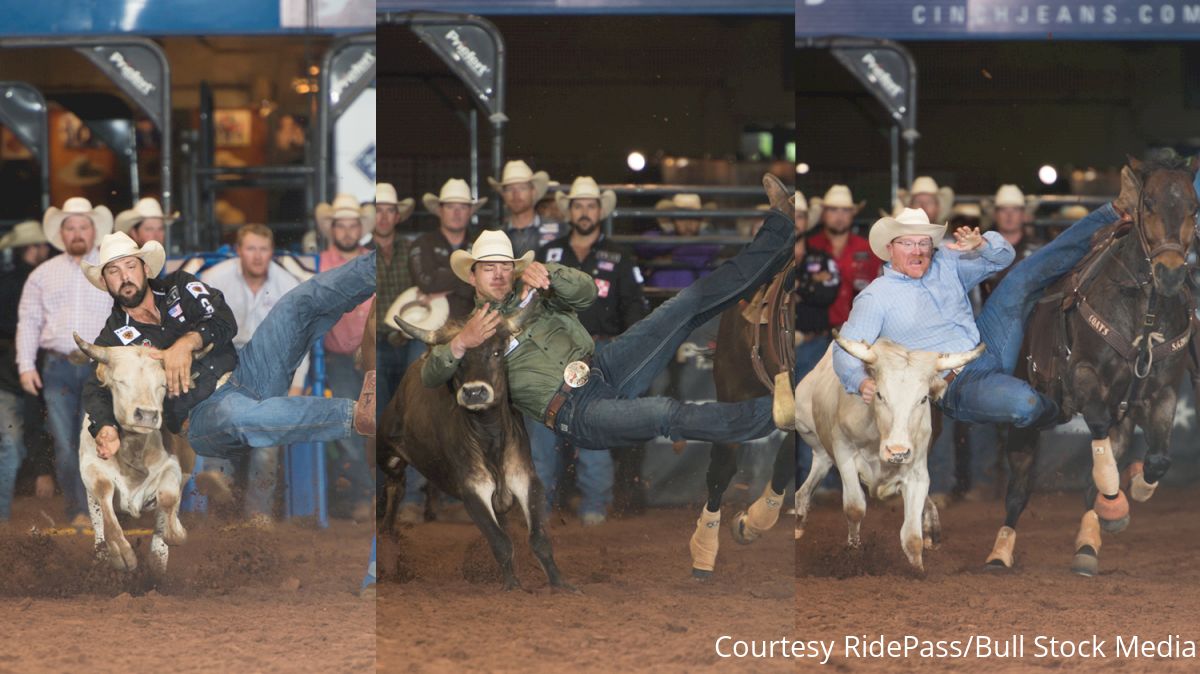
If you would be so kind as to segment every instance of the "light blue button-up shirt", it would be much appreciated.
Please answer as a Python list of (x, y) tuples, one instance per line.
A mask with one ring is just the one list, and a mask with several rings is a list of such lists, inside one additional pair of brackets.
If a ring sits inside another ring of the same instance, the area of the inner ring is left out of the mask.
[[(929, 269), (921, 279), (914, 279), (894, 269), (890, 263), (884, 264), (882, 274), (856, 297), (848, 319), (840, 330), (842, 336), (870, 344), (883, 337), (912, 350), (943, 352), (961, 352), (975, 348), (980, 339), (968, 295), (969, 291), (988, 277), (1010, 265), (1016, 256), (1013, 248), (998, 232), (986, 232), (980, 248), (965, 253), (941, 247), (934, 253)], [(863, 363), (834, 343), (833, 363), (835, 371), (847, 391), (856, 394), (867, 374)]]

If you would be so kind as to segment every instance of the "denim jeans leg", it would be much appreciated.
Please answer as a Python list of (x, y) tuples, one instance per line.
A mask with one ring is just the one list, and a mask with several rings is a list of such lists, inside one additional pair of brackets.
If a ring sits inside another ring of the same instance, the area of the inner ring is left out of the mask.
[(51, 354), (46, 357), (42, 378), (44, 386), (43, 395), (46, 404), (48, 426), (54, 441), (56, 478), (65, 498), (65, 511), (69, 518), (86, 513), (86, 496), (79, 470), (79, 442), (83, 416), (81, 398), (83, 383), (86, 377), (92, 376), (93, 369), (92, 365), (73, 365), (61, 356)]
[(290, 387), (292, 374), (300, 364), (317, 337), (325, 333), (346, 313), (370, 297), (375, 292), (375, 255), (374, 250), (328, 272), (319, 273), (284, 295), (259, 326), (251, 339), (240, 352), (238, 364), (233, 375), (237, 382), (262, 399), (285, 395)]
[(23, 445), (24, 425), (24, 401), (22, 396), (8, 391), (0, 390), (0, 522), (8, 521), (11, 517), (11, 509), (14, 493), (16, 477), (25, 453)]
[(582, 496), (578, 514), (582, 516), (591, 513), (607, 515), (608, 507), (612, 504), (614, 469), (611, 452), (607, 450), (594, 450), (576, 447), (576, 467), (577, 483)]
[(351, 437), (354, 400), (303, 396), (280, 396), (260, 399), (247, 389), (231, 382), (195, 407), (190, 414), (189, 440), (197, 454), (208, 457), (222, 457), (244, 454), (250, 447), (264, 447), (302, 442), (327, 442)]
[(527, 415), (523, 415), (524, 424), (529, 437), (532, 461), (539, 480), (542, 483), (546, 500), (546, 511), (550, 513), (557, 501), (556, 497), (557, 493), (558, 478), (561, 471), (560, 450), (559, 440), (556, 434), (544, 425)]
[(247, 481), (245, 503), (247, 516), (260, 515), (273, 516), (279, 459), (279, 446), (255, 448), (250, 451), (247, 474)]
[(612, 341), (596, 356), (595, 363), (605, 373), (606, 379), (622, 398), (633, 398), (644, 393), (656, 377), (674, 357), (678, 348), (693, 331), (769, 280), (790, 258), (795, 238), (793, 220), (772, 210), (753, 241), (733, 258), (718, 266), (712, 273), (697, 280)]
[(943, 410), (952, 418), (973, 423), (1009, 423), (1019, 427), (1029, 427), (1055, 404), (1021, 380), (994, 369), (974, 371), (966, 369), (951, 383), (943, 401)]
[(772, 400), (770, 395), (738, 403), (685, 403), (666, 397), (651, 397), (632, 400), (607, 397), (603, 398), (585, 396), (577, 401), (572, 401), (565, 435), (577, 446), (599, 449), (636, 445), (661, 436), (702, 441), (736, 443), (767, 436), (775, 429), (772, 413)]

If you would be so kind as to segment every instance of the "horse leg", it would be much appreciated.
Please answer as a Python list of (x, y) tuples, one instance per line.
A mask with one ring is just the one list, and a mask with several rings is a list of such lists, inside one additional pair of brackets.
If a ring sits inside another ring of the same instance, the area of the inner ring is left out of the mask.
[(796, 498), (796, 505), (797, 519), (795, 536), (797, 540), (803, 536), (804, 530), (813, 493), (826, 476), (833, 466), (833, 459), (825, 450), (818, 445), (814, 445), (812, 452), (812, 465), (810, 471), (803, 484), (797, 489)]
[(771, 481), (764, 489), (763, 493), (746, 511), (740, 512), (734, 517), (731, 527), (734, 540), (742, 544), (749, 544), (757, 540), (761, 535), (774, 526), (778, 519), (787, 485), (792, 479), (795, 469), (795, 460), (796, 432), (792, 431), (786, 435), (777, 450)]
[(1160, 480), (1170, 468), (1171, 460), (1168, 454), (1171, 431), (1173, 427), (1177, 393), (1174, 388), (1165, 386), (1160, 389), (1150, 402), (1148, 418), (1141, 424), (1146, 432), (1146, 437), (1149, 447), (1144, 463), (1138, 462), (1131, 465), (1130, 495), (1135, 501), (1144, 502), (1150, 499), (1157, 487)]
[(1108, 386), (1103, 386), (1096, 371), (1091, 365), (1081, 364), (1074, 372), (1074, 388), (1080, 392), (1079, 397), (1087, 400), (1081, 411), (1090, 431), (1093, 464), (1092, 477), (1097, 494), (1089, 500), (1100, 520), (1101, 527), (1110, 532), (1119, 532), (1129, 523), (1129, 505), (1120, 486), (1120, 477), (1117, 465), (1117, 453), (1120, 448), (1114, 446), (1114, 439), (1120, 440), (1118, 432), (1114, 433), (1116, 421), (1111, 414), (1108, 403), (1101, 394)]
[(695, 579), (704, 580), (710, 578), (714, 570), (719, 547), (720, 508), (723, 495), (737, 470), (736, 446), (727, 444), (713, 443), (710, 453), (710, 462), (706, 477), (708, 499), (696, 523), (696, 527), (689, 544), (690, 553), (692, 558), (692, 574)]
[(1031, 496), (1034, 480), (1034, 471), (1039, 447), (1039, 431), (1028, 428), (1009, 427), (1005, 453), (1007, 457), (1009, 469), (1005, 502), (1006, 516), (1004, 526), (999, 530), (992, 550), (985, 562), (985, 568), (1003, 570), (1013, 567), (1016, 536), (1015, 527)]
[(1101, 543), (1101, 528), (1100, 521), (1095, 510), (1088, 509), (1083, 515), (1075, 543), (1076, 551), (1072, 563), (1071, 570), (1076, 574), (1092, 578), (1098, 571), (1098, 554)]

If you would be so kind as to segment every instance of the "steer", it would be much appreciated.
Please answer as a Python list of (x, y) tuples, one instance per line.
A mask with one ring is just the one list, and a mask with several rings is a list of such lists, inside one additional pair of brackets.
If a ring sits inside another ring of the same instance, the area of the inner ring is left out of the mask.
[(877, 392), (870, 406), (860, 396), (846, 392), (832, 366), (832, 345), (814, 370), (795, 388), (796, 429), (814, 450), (811, 472), (797, 493), (798, 537), (802, 534), (812, 493), (835, 463), (840, 472), (843, 489), (843, 508), (849, 524), (848, 546), (856, 548), (860, 545), (860, 526), (866, 510), (866, 499), (859, 481), (866, 485), (871, 494), (880, 500), (901, 493), (904, 500), (904, 523), (901, 529), (901, 545), (912, 566), (923, 571), (922, 552), (940, 541), (940, 526), (936, 507), (929, 498), (928, 451), (933, 438), (932, 402), (940, 398), (948, 385), (939, 373), (960, 368), (983, 353), (983, 344), (968, 352), (952, 354), (910, 351), (884, 338), (871, 345), (837, 336), (837, 344), (866, 365), (868, 374), (876, 380)]
[[(506, 514), (515, 504), (520, 506), (530, 533), (530, 545), (553, 588), (574, 591), (562, 578), (553, 558), (551, 543), (545, 529), (544, 492), (533, 466), (528, 438), (521, 415), (510, 405), (505, 360), (507, 345), (539, 303), (535, 300), (517, 315), (501, 323), (496, 334), (477, 347), (466, 351), (451, 382), (433, 389), (424, 387), (420, 373), (428, 353), (410, 367), (383, 415), (377, 439), (388, 474), (402, 478), (406, 465), (414, 465), (431, 483), (449, 495), (462, 499), (471, 519), (483, 533), (504, 575), (504, 590), (521, 588), (513, 569), (513, 544), (506, 530)], [(462, 327), (454, 324), (432, 332), (409, 325), (397, 317), (396, 322), (409, 335), (434, 345), (450, 341)], [(393, 496), (398, 503), (403, 493)]]
[[(97, 554), (118, 570), (131, 571), (137, 567), (137, 559), (117, 519), (114, 500), (121, 511), (138, 518), (144, 509), (155, 508), (156, 522), (150, 547), (152, 567), (159, 574), (165, 573), (168, 559), (168, 545), (179, 545), (186, 541), (187, 534), (178, 517), (182, 479), (179, 460), (164, 449), (161, 432), (163, 397), (166, 391), (166, 377), (161, 361), (151, 357), (152, 349), (141, 346), (105, 347), (88, 343), (75, 334), (75, 342), (86, 355), (97, 363), (96, 375), (100, 383), (112, 392), (113, 408), (121, 433), (121, 445), (115, 456), (106, 460), (98, 457), (95, 441), (89, 431), (90, 418), (85, 414), (80, 435), (79, 462), (82, 481), (86, 489)], [(196, 356), (202, 358), (207, 349)]]

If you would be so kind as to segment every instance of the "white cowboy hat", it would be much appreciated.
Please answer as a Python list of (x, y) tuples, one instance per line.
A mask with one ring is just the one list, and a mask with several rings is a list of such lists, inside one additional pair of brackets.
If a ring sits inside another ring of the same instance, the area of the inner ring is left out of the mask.
[(111, 212), (106, 206), (97, 206), (93, 208), (89, 200), (82, 197), (72, 197), (65, 202), (62, 209), (55, 207), (50, 207), (46, 212), (43, 219), (43, 231), (49, 243), (59, 250), (64, 250), (64, 244), (61, 235), (61, 226), (64, 220), (71, 216), (82, 215), (90, 219), (95, 229), (95, 240), (101, 240), (113, 230), (113, 217)]
[(384, 321), (385, 325), (392, 330), (402, 330), (395, 320), (397, 316), (409, 324), (425, 330), (432, 331), (439, 329), (445, 324), (449, 317), (449, 303), (445, 297), (432, 298), (427, 306), (418, 302), (419, 288), (412, 286), (400, 294), (387, 310)]
[[(674, 194), (670, 199), (663, 199), (658, 201), (655, 206), (655, 210), (713, 210), (717, 207), (714, 202), (702, 203), (700, 195), (691, 193)], [(656, 218), (662, 230), (670, 232), (674, 231), (673, 218)], [(706, 219), (699, 218), (702, 222), (701, 229), (707, 228), (708, 223)]]
[(978, 219), (982, 217), (982, 211), (978, 203), (961, 203), (955, 205), (951, 212), (951, 218), (956, 217), (974, 218)]
[(323, 237), (329, 239), (333, 221), (340, 219), (358, 219), (362, 225), (364, 236), (374, 231), (374, 206), (363, 207), (354, 195), (343, 193), (336, 195), (331, 204), (319, 203), (314, 210), (314, 218)]
[(493, 262), (497, 261), (514, 263), (514, 274), (519, 275), (534, 259), (535, 255), (534, 251), (528, 251), (520, 258), (513, 258), (513, 249), (509, 237), (503, 231), (489, 230), (481, 233), (473, 244), (470, 252), (459, 250), (453, 252), (450, 259), (450, 265), (456, 276), (465, 282), (469, 283), (471, 267), (477, 262)]
[(1011, 184), (1000, 185), (1000, 187), (995, 194), (993, 202), (995, 207), (1018, 207), (1023, 208), (1027, 205), (1025, 196), (1018, 186)]
[(399, 200), (394, 186), (389, 183), (376, 183), (375, 204), (392, 204), (397, 206), (399, 214), (399, 222), (404, 222), (411, 216), (415, 208), (415, 200), (411, 197), (403, 200)]
[(982, 199), (981, 204), (983, 215), (982, 224), (985, 229), (990, 228), (995, 216), (995, 209), (1003, 207), (1017, 207), (1023, 209), (1025, 217), (1029, 218), (1033, 216), (1040, 204), (1040, 200), (1035, 196), (1023, 194), (1019, 187), (1013, 184), (1003, 184), (997, 191), (993, 197)]
[(0, 250), (38, 244), (47, 243), (41, 224), (33, 220), (28, 220), (17, 224), (9, 233), (0, 238)]
[(616, 202), (616, 193), (612, 190), (605, 190), (601, 192), (597, 183), (591, 176), (580, 176), (575, 179), (571, 186), (569, 193), (565, 194), (561, 192), (556, 193), (555, 197), (558, 208), (565, 221), (570, 221), (570, 201), (576, 199), (596, 199), (600, 201), (601, 207), (600, 219), (604, 220), (615, 210)]
[(533, 172), (526, 162), (522, 160), (514, 160), (506, 163), (502, 172), (501, 180), (497, 181), (490, 176), (486, 179), (495, 191), (502, 193), (504, 186), (523, 183), (532, 183), (534, 191), (533, 203), (536, 204), (546, 193), (550, 184), (549, 174), (544, 171)]
[(127, 257), (138, 257), (148, 266), (147, 278), (157, 277), (165, 263), (166, 256), (163, 247), (156, 241), (149, 241), (140, 248), (125, 232), (116, 232), (106, 235), (103, 239), (100, 247), (98, 263), (92, 264), (83, 259), (80, 264), (88, 281), (100, 290), (108, 292), (108, 288), (101, 276), (104, 266), (115, 260)]
[(442, 187), (439, 194), (435, 196), (431, 193), (425, 193), (422, 198), (422, 203), (428, 211), (434, 214), (439, 214), (439, 206), (444, 203), (462, 203), (471, 205), (471, 212), (473, 216), (489, 200), (485, 197), (477, 199), (472, 198), (470, 185), (463, 179), (450, 178)]
[(179, 211), (169, 215), (165, 215), (157, 199), (146, 197), (139, 200), (132, 209), (123, 211), (116, 216), (113, 228), (117, 231), (128, 233), (145, 219), (158, 218), (163, 220), (165, 226), (170, 226), (179, 216)]
[(886, 246), (896, 238), (903, 236), (930, 236), (934, 247), (938, 245), (945, 235), (945, 226), (930, 223), (927, 213), (922, 209), (907, 208), (895, 218), (885, 216), (876, 221), (872, 226), (869, 233), (870, 246), (875, 255), (886, 262), (891, 260)]
[(909, 193), (914, 196), (920, 194), (937, 194), (939, 189), (937, 182), (931, 176), (919, 176), (913, 182)]
[(808, 203), (802, 191), (796, 190), (794, 194), (795, 198), (795, 211), (808, 213)]

